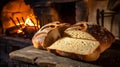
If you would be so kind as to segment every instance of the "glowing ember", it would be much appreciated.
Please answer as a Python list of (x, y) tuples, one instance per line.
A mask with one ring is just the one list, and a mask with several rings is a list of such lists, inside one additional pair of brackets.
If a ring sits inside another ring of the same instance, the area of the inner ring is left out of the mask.
[(23, 31), (19, 29), (17, 32), (18, 33), (22, 33)]
[(30, 26), (35, 26), (31, 20), (29, 19), (31, 18), (27, 18), (25, 22), (25, 26), (29, 25)]
[(19, 28), (21, 29), (17, 30), (17, 34), (22, 34), (23, 35), (27, 33), (31, 33), (36, 32), (39, 28), (40, 27), (39, 23), (36, 19), (34, 15), (29, 15), (31, 16), (28, 16), (24, 22), (19, 21), (17, 25), (16, 23), (17, 27), (21, 27)]
[(23, 25), (24, 23), (21, 22), (20, 24), (19, 23), (16, 25), (20, 26), (19, 25)]

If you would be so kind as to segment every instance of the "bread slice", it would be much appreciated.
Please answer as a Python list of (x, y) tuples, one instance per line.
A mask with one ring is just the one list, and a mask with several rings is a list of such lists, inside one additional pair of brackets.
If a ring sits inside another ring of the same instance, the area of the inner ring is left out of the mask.
[(85, 39), (92, 40), (96, 40), (93, 36), (88, 33), (84, 31), (76, 30), (68, 30), (64, 31), (65, 36), (68, 36), (74, 38)]
[(92, 61), (96, 60), (99, 56), (99, 52), (96, 52), (99, 45), (100, 45), (98, 41), (94, 40), (88, 40), (82, 39), (78, 39), (67, 37), (63, 37), (65, 38), (62, 38), (58, 40), (46, 49), (50, 50), (48, 51), (55, 52), (60, 55), (65, 56), (76, 59), (79, 59), (87, 61)]

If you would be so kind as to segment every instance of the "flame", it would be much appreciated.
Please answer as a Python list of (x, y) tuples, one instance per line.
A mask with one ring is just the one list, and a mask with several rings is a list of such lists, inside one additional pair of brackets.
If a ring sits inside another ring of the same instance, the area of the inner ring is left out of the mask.
[(27, 18), (25, 22), (25, 26), (29, 25), (30, 26), (35, 26), (31, 20), (29, 19), (31, 18)]
[(16, 25), (18, 25), (22, 26), (21, 29), (17, 30), (18, 35), (19, 34), (23, 33), (24, 35), (24, 31), (22, 29), (30, 27), (32, 27), (36, 29), (39, 29), (40, 27), (38, 20), (37, 22), (35, 16), (31, 15), (26, 18), (25, 22), (21, 22)]

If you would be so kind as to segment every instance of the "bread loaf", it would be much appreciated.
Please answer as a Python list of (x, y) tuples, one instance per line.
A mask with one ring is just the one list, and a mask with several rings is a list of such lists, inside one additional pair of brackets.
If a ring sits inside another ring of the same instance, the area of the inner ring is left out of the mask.
[(63, 37), (65, 38), (62, 38), (58, 40), (49, 47), (47, 49), (51, 52), (57, 53), (57, 54), (68, 57), (79, 60), (92, 61), (94, 61), (99, 58), (100, 52), (98, 51), (98, 47), (100, 44), (98, 41), (94, 40), (79, 39), (67, 37)]
[[(79, 27), (75, 28), (76, 27), (72, 27), (76, 25), (71, 26), (71, 27), (65, 30), (65, 35), (75, 38), (79, 38), (90, 39), (95, 40), (95, 39), (100, 42), (100, 46), (99, 46), (101, 54), (103, 52), (110, 47), (115, 40), (115, 39), (114, 35), (110, 32), (104, 27), (98, 25), (92, 24), (88, 24), (84, 22), (81, 23), (80, 21), (79, 23), (75, 23), (78, 24)], [(82, 28), (84, 29), (80, 29), (81, 27), (85, 27), (87, 29)], [(83, 24), (82, 26), (80, 25)]]
[(114, 35), (105, 28), (101, 26), (93, 24), (89, 24), (85, 22), (79, 22), (71, 26), (67, 23), (53, 22), (54, 23), (50, 23), (45, 25), (36, 33), (32, 39), (33, 44), (35, 48), (47, 49), (48, 51), (58, 54), (62, 56), (70, 57), (70, 58), (82, 60), (87, 61), (93, 61), (97, 60), (102, 52), (103, 52), (110, 47), (115, 40), (115, 39)]
[(103, 52), (111, 46), (111, 45), (115, 40), (115, 38), (111, 32), (110, 32), (105, 28), (101, 26), (92, 24), (88, 24), (85, 22), (81, 22), (77, 23), (71, 26), (64, 31), (64, 38), (57, 40), (57, 41), (47, 48), (50, 52), (56, 53), (62, 56), (70, 57), (71, 58), (75, 59), (79, 60), (78, 59), (86, 61), (93, 61), (97, 60), (102, 52)]
[(55, 22), (53, 22), (45, 25), (41, 28), (40, 29), (33, 37), (32, 40), (33, 46), (36, 48), (45, 49), (47, 49), (45, 48), (49, 46), (59, 38), (61, 38), (62, 34), (61, 36), (60, 32), (65, 32), (63, 31), (71, 25), (67, 23), (61, 23), (57, 21)]

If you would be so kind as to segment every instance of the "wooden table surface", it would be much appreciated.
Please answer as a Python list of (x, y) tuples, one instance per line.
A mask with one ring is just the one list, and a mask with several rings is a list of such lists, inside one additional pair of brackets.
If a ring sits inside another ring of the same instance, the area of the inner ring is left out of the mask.
[(115, 50), (111, 49), (106, 50), (105, 52), (101, 54), (100, 58), (96, 61), (92, 62), (79, 61), (64, 57), (58, 56), (45, 50), (36, 49), (32, 46), (28, 46), (28, 47), (18, 50), (11, 52), (9, 55), (12, 60), (14, 60), (26, 62), (32, 64), (37, 64), (38, 66), (45, 67), (96, 67), (103, 66), (107, 67), (105, 66), (109, 67), (107, 66), (112, 67), (112, 66), (116, 67), (118, 66), (119, 67), (120, 65), (120, 52)]

